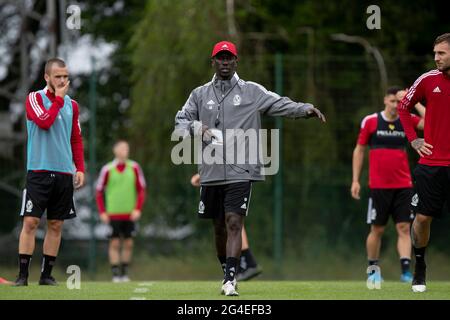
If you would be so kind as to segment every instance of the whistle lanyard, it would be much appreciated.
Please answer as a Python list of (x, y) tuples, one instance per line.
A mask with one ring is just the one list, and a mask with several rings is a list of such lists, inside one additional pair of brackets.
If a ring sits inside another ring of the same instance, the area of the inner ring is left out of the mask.
[[(216, 127), (220, 124), (220, 120), (219, 118), (221, 106), (226, 97), (230, 94), (238, 83), (238, 80), (229, 90), (223, 97), (220, 101), (216, 93), (214, 83), (213, 86), (213, 92), (217, 101), (218, 101), (218, 111), (215, 122), (215, 127), (218, 128)], [(221, 81), (223, 81), (222, 79)]]

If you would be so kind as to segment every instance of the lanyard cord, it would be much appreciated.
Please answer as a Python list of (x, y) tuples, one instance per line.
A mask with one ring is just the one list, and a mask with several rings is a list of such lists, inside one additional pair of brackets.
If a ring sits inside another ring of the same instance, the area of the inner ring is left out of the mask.
[[(225, 99), (233, 90), (238, 83), (238, 81), (237, 81), (224, 96), (219, 102), (219, 100), (215, 90), (214, 83), (212, 87), (213, 88), (213, 92), (217, 101), (218, 101), (218, 110), (216, 118), (215, 123), (214, 122), (216, 129), (219, 124), (220, 124), (220, 120), (219, 117), (220, 113), (221, 105)], [(222, 79), (221, 81), (223, 81)]]
[[(238, 80), (224, 96), (220, 101), (221, 102), (218, 102), (219, 106), (220, 108), (220, 106), (225, 99), (232, 91), (238, 83)], [(217, 101), (219, 101), (218, 97), (215, 90), (214, 83), (213, 86), (212, 86), (215, 97)], [(219, 80), (222, 81), (224, 80)]]
[[(237, 81), (224, 96), (219, 102), (219, 100), (215, 90), (214, 83), (213, 86), (213, 92), (217, 101), (218, 101), (218, 111), (215, 122), (215, 126), (217, 129), (217, 127), (220, 122), (219, 118), (221, 105), (225, 99), (233, 90), (238, 83), (238, 81)], [(227, 163), (226, 159), (222, 153), (222, 158), (227, 166), (228, 164), (232, 170), (239, 174), (241, 174), (245, 172), (249, 173), (249, 170), (234, 164)], [(236, 171), (233, 167), (234, 166), (244, 171), (240, 172)], [(205, 142), (205, 146), (207, 146), (206, 142), (203, 141), (204, 144)], [(224, 80), (219, 80), (222, 81)]]
[[(241, 174), (245, 172), (248, 173), (250, 173), (249, 170), (239, 166), (235, 164), (229, 163), (227, 162), (226, 157), (225, 157), (222, 152), (221, 156), (224, 161), (226, 165), (230, 166), (231, 169), (235, 172), (239, 174)], [(244, 171), (240, 172), (239, 172), (234, 169), (233, 166), (234, 166)], [(209, 144), (202, 140), (202, 142), (206, 148)]]

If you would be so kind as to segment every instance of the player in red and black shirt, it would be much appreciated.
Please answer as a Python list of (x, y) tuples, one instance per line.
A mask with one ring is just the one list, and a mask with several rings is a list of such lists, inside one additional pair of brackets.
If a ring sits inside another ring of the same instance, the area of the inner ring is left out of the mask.
[[(416, 259), (415, 271), (412, 289), (416, 292), (424, 292), (426, 288), (425, 274), (426, 276), (425, 251), (429, 241), (431, 221), (435, 217), (440, 216), (445, 202), (449, 200), (450, 184), (450, 32), (436, 38), (434, 45), (434, 59), (438, 69), (430, 71), (419, 77), (408, 91), (407, 95), (400, 101), (399, 112), (401, 121), (408, 139), (420, 156), (420, 160), (414, 171), (416, 193), (413, 197), (411, 203), (416, 214), (413, 224), (412, 232), (414, 252)], [(424, 139), (417, 137), (411, 122), (409, 110), (419, 101), (424, 102), (427, 110), (424, 128)]]
[[(406, 149), (407, 145), (407, 140), (397, 112), (397, 106), (398, 102), (396, 93), (407, 93), (396, 86), (387, 90), (384, 99), (385, 110), (367, 116), (363, 119), (357, 143), (353, 153), (353, 177), (351, 189), (352, 198), (360, 199), (360, 185), (359, 181), (364, 159), (364, 154), (367, 144), (370, 148), (369, 155), (369, 185), (370, 191), (369, 206), (367, 214), (367, 223), (372, 224), (366, 243), (369, 266), (378, 265), (382, 235), (389, 218), (392, 214), (398, 235), (397, 247), (400, 258), (402, 274), (400, 278), (401, 282), (412, 282), (412, 276), (410, 269), (411, 253), (410, 224), (414, 217), (410, 209), (409, 204), (412, 194), (412, 182)], [(419, 116), (411, 115), (411, 121), (416, 129), (423, 129), (423, 121)], [(368, 276), (374, 281), (381, 281), (380, 273), (372, 273)], [(424, 112), (424, 107), (418, 104), (417, 108), (420, 113)]]

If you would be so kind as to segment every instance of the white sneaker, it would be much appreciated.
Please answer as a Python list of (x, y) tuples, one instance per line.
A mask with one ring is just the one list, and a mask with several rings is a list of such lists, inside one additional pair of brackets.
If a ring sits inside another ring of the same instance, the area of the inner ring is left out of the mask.
[(412, 285), (412, 291), (416, 293), (421, 293), (426, 291), (426, 285)]
[(412, 284), (412, 291), (416, 293), (421, 293), (426, 291), (426, 268), (418, 268), (416, 264), (416, 269), (414, 273)]
[(237, 291), (236, 292), (237, 282), (235, 278), (233, 281), (228, 281), (222, 285), (221, 295), (222, 294), (224, 294), (226, 296), (237, 296), (239, 295)]
[(130, 278), (126, 275), (125, 275), (121, 277), (121, 282), (130, 282)]
[[(238, 290), (238, 287), (237, 278), (234, 278), (232, 282), (234, 284), (235, 288), (235, 290)], [(222, 287), (225, 283), (225, 278), (222, 282)], [(222, 290), (221, 294), (224, 294), (224, 291)]]
[(122, 277), (120, 276), (113, 276), (112, 281), (114, 283), (118, 283), (122, 282)]

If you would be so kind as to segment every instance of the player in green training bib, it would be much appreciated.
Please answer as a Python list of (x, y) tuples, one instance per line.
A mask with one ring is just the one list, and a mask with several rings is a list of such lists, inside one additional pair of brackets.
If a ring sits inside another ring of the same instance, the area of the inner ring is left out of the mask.
[(145, 200), (145, 195), (146, 185), (144, 176), (140, 167), (136, 162), (128, 159), (129, 153), (129, 145), (127, 141), (119, 140), (114, 144), (113, 151), (115, 159), (103, 166), (98, 179), (96, 191), (96, 199), (101, 221), (110, 225), (111, 230), (108, 254), (113, 277), (112, 282), (125, 282), (129, 281), (128, 272), (128, 267), (131, 261), (133, 246), (133, 238), (136, 232), (135, 222), (141, 218), (141, 210)]

